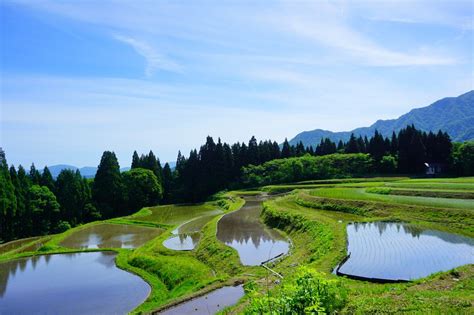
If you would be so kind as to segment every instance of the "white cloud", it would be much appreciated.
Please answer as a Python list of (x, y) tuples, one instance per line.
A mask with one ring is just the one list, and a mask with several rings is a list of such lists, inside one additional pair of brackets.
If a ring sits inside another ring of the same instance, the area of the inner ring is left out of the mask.
[(158, 69), (175, 72), (182, 72), (182, 67), (178, 64), (165, 56), (159, 53), (149, 44), (143, 41), (138, 40), (134, 38), (120, 35), (115, 35), (114, 38), (120, 41), (129, 45), (139, 54), (145, 58), (146, 62), (145, 72), (146, 76), (151, 77)]
[(355, 63), (360, 63), (371, 66), (415, 66), (438, 65), (451, 65), (456, 63), (455, 58), (426, 54), (401, 52), (388, 49), (376, 43), (350, 25), (346, 12), (341, 4), (326, 2), (318, 2), (314, 5), (304, 5), (291, 3), (284, 6), (286, 14), (282, 15), (271, 15), (266, 18), (275, 26), (288, 33), (305, 38), (317, 44), (330, 48), (335, 49), (337, 53), (351, 57)]

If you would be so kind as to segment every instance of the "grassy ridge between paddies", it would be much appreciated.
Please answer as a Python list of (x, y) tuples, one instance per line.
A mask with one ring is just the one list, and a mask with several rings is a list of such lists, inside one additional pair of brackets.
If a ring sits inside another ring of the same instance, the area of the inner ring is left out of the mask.
[[(292, 283), (299, 266), (306, 266), (321, 272), (325, 279), (338, 281), (346, 290), (347, 295), (345, 305), (339, 309), (339, 313), (347, 314), (394, 313), (410, 312), (415, 313), (472, 313), (474, 309), (474, 265), (463, 266), (449, 272), (438, 273), (426, 278), (407, 283), (391, 284), (377, 284), (338, 277), (330, 272), (346, 254), (346, 226), (348, 222), (357, 221), (392, 220), (401, 220), (417, 224), (421, 222), (432, 228), (454, 232), (460, 232), (460, 224), (455, 220), (440, 222), (431, 219), (440, 208), (424, 208), (419, 218), (413, 219), (412, 208), (399, 207), (396, 203), (397, 211), (387, 209), (378, 212), (366, 210), (363, 215), (342, 211), (345, 202), (349, 202), (346, 209), (353, 207), (352, 201), (341, 200), (336, 203), (341, 209), (322, 210), (319, 205), (320, 200), (303, 192), (296, 192), (288, 196), (265, 202), (262, 218), (268, 225), (284, 230), (291, 238), (294, 244), (292, 255), (274, 268), (286, 276), (282, 283)], [(275, 301), (283, 294), (281, 285), (267, 291), (264, 285), (255, 290), (250, 294), (270, 296)], [(465, 234), (473, 236), (474, 233), (464, 230)], [(247, 308), (252, 309), (252, 301)], [(472, 223), (472, 211), (469, 215)], [(261, 299), (254, 299), (262, 304)]]
[(337, 199), (359, 200), (381, 202), (393, 204), (401, 204), (434, 207), (459, 209), (474, 210), (474, 200), (448, 198), (426, 197), (381, 194), (371, 193), (364, 188), (342, 188), (338, 187), (336, 188), (325, 188), (315, 189), (310, 192), (311, 195), (319, 197)]

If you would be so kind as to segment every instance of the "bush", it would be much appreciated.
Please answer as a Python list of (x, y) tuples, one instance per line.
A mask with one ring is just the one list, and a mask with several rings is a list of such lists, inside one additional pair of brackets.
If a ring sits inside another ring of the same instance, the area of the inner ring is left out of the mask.
[(59, 221), (57, 225), (54, 230), (55, 230), (55, 233), (61, 233), (66, 231), (67, 230), (71, 229), (71, 226), (69, 222), (65, 221)]
[(303, 267), (299, 269), (294, 278), (283, 284), (283, 287), (275, 294), (263, 294), (255, 291), (251, 293), (251, 299), (250, 304), (245, 311), (246, 314), (326, 314), (333, 313), (343, 308), (347, 299), (347, 291), (338, 280), (329, 280), (325, 278), (323, 274), (307, 267)]

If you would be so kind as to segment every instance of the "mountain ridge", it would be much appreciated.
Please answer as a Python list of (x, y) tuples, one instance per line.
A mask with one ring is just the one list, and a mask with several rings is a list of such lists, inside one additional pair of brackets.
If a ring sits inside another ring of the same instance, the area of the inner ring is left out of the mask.
[(295, 145), (301, 140), (305, 146), (314, 146), (318, 144), (322, 138), (330, 138), (333, 142), (343, 141), (347, 141), (353, 132), (356, 136), (368, 137), (372, 136), (376, 130), (386, 137), (390, 137), (393, 131), (397, 132), (408, 125), (414, 124), (416, 128), (427, 132), (430, 131), (436, 132), (440, 130), (446, 131), (454, 141), (465, 141), (474, 139), (474, 90), (472, 90), (456, 97), (447, 97), (439, 100), (427, 106), (419, 108), (415, 108), (395, 119), (382, 120), (378, 120), (369, 127), (360, 127), (350, 131), (334, 132), (328, 130), (318, 129), (307, 131), (303, 131), (290, 140), (290, 144)]

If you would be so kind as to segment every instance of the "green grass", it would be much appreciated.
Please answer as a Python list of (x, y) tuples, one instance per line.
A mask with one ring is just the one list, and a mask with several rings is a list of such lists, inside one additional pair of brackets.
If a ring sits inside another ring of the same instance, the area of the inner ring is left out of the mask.
[(399, 204), (414, 205), (434, 207), (463, 209), (470, 210), (474, 210), (474, 200), (427, 197), (407, 196), (397, 195), (385, 195), (370, 193), (363, 188), (323, 188), (310, 191), (310, 195), (326, 198), (343, 199), (381, 202), (395, 204)]

